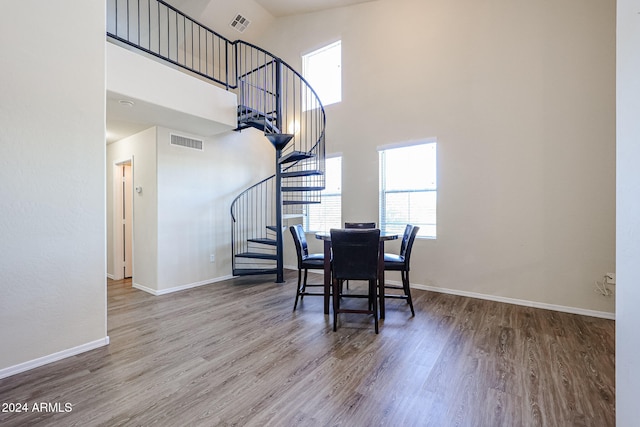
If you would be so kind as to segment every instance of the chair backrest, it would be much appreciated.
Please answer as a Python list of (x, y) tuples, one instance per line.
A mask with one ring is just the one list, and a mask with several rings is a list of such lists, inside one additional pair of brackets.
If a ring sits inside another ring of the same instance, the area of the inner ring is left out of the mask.
[(305, 234), (302, 225), (298, 224), (290, 226), (290, 230), (296, 247), (297, 256), (298, 260), (298, 268), (302, 268), (302, 262), (304, 257), (308, 256), (308, 248)]
[(406, 270), (409, 270), (411, 251), (412, 253), (412, 247), (420, 227), (407, 224), (403, 237), (400, 250), (400, 256), (404, 257), (405, 267)]
[(345, 222), (344, 227), (346, 229), (375, 229), (376, 227), (376, 223), (374, 222)]
[(379, 248), (379, 243), (380, 229), (331, 229), (331, 243), (333, 254), (332, 260), (334, 278), (341, 280), (373, 280), (377, 279)]

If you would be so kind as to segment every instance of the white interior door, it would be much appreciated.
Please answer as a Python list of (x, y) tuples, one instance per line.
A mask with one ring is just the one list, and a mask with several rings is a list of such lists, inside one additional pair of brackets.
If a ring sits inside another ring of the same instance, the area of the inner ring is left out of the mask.
[(119, 280), (133, 276), (133, 197), (132, 160), (114, 164), (114, 171), (113, 216), (113, 245), (114, 267), (113, 280)]
[(122, 165), (122, 193), (123, 197), (122, 208), (122, 228), (123, 250), (123, 274), (125, 278), (131, 278), (133, 273), (132, 266), (132, 260), (133, 256), (132, 249), (133, 200), (132, 175), (131, 163)]

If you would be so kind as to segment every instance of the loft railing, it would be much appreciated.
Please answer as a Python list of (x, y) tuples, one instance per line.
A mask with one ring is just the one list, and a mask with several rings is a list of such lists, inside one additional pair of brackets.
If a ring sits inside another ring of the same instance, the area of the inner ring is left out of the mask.
[(311, 151), (324, 137), (325, 118), (323, 108), (317, 95), (303, 77), (286, 63), (260, 47), (241, 41), (231, 41), (208, 27), (196, 21), (162, 0), (107, 0), (107, 35), (111, 38), (162, 59), (221, 85), (230, 90), (237, 90), (240, 108), (248, 114), (269, 113), (274, 122), (277, 133), (295, 133), (293, 144), (287, 147), (287, 151)]
[(161, 0), (107, 0), (107, 35), (123, 43), (127, 44), (220, 84), (228, 88), (235, 88), (236, 82), (234, 44), (223, 36), (203, 25)]
[[(233, 42), (206, 26), (196, 21), (162, 0), (107, 0), (107, 35), (113, 39), (145, 52), (238, 92), (240, 113), (253, 114), (266, 113), (269, 120), (273, 122), (274, 128), (267, 125), (266, 132), (291, 133), (296, 136), (283, 154), (293, 151), (319, 152), (324, 139), (325, 113), (317, 95), (303, 77), (286, 63), (260, 47), (239, 40)], [(325, 161), (323, 152), (318, 161)], [(319, 163), (314, 165), (316, 169), (321, 169)], [(309, 166), (307, 162), (299, 167)]]
[[(292, 134), (293, 138), (280, 154), (285, 159), (303, 152), (308, 154), (293, 162), (276, 163), (277, 174), (245, 190), (232, 204), (232, 235), (234, 262), (237, 254), (246, 249), (249, 241), (262, 239), (265, 226), (269, 231), (278, 223), (277, 238), (282, 242), (282, 216), (288, 214), (300, 214), (308, 203), (320, 203), (320, 189), (324, 188), (325, 152), (325, 112), (317, 94), (300, 74), (279, 58), (259, 47), (242, 41), (231, 41), (161, 0), (107, 0), (107, 35), (113, 39), (171, 63), (236, 92), (238, 99), (238, 122), (240, 130), (243, 124), (261, 128), (266, 134), (279, 133)], [(266, 202), (266, 193), (283, 194), (280, 202)], [(305, 187), (314, 191), (290, 191)], [(280, 186), (271, 183), (279, 180)], [(283, 192), (276, 191), (282, 186)]]

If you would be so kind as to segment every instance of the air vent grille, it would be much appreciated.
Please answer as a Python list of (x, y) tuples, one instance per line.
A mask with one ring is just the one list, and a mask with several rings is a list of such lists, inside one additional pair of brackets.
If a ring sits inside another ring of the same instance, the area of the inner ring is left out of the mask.
[(233, 20), (231, 21), (230, 26), (238, 31), (238, 32), (243, 33), (250, 24), (252, 22), (240, 14), (237, 14)]
[(203, 141), (201, 140), (190, 138), (183, 136), (174, 134), (170, 134), (170, 144), (173, 145), (197, 150), (202, 151), (203, 149)]

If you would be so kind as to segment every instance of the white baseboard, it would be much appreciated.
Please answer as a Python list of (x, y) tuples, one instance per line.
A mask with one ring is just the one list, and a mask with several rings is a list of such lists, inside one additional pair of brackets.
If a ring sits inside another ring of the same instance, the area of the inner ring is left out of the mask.
[[(615, 313), (591, 310), (579, 308), (539, 302), (518, 299), (458, 290), (417, 284), (412, 284), (411, 288), (448, 294), (493, 301), (524, 306), (574, 314), (582, 315), (606, 319), (615, 320)], [(387, 281), (387, 283), (401, 285), (400, 281)]]
[(0, 370), (0, 379), (4, 378), (23, 372), (51, 363), (82, 353), (101, 347), (105, 346), (109, 344), (109, 336), (104, 337), (104, 338), (62, 351), (46, 356), (6, 368)]
[(231, 279), (233, 276), (229, 275), (221, 277), (188, 284), (178, 286), (159, 290), (153, 289), (146, 286), (135, 283), (132, 283), (132, 287), (143, 291), (151, 294), (155, 296), (158, 296), (176, 292), (193, 288), (197, 287), (211, 284)]
[(107, 278), (112, 280), (116, 280), (114, 278), (114, 275), (112, 274), (107, 273)]

